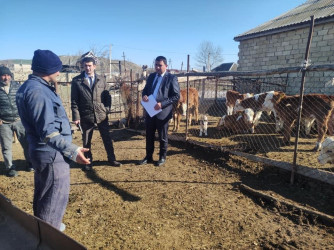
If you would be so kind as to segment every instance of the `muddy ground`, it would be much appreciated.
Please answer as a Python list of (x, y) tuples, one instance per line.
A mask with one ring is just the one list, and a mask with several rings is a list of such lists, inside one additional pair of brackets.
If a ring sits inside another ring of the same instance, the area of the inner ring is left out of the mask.
[[(93, 171), (84, 173), (78, 165), (71, 166), (71, 189), (69, 202), (64, 219), (66, 226), (65, 233), (90, 249), (331, 249), (334, 245), (334, 226), (300, 210), (285, 206), (277, 200), (286, 202), (312, 210), (334, 216), (334, 187), (297, 176), (294, 186), (289, 185), (290, 175), (275, 168), (256, 163), (234, 156), (229, 157), (220, 153), (207, 151), (177, 142), (171, 142), (166, 165), (159, 168), (152, 165), (137, 166), (136, 162), (145, 156), (145, 141), (143, 136), (126, 130), (114, 129), (112, 133), (115, 143), (117, 159), (124, 164), (119, 168), (107, 166), (107, 160), (98, 131), (94, 133), (93, 143), (94, 165)], [(14, 144), (14, 155), (15, 163), (19, 168), (19, 176), (15, 178), (5, 177), (3, 169), (0, 173), (0, 192), (8, 198), (17, 206), (32, 215), (33, 174), (23, 171), (24, 164), (22, 151), (19, 144)], [(242, 191), (241, 183), (275, 198), (276, 202), (271, 203)], [(80, 135), (76, 132), (74, 141), (80, 144)]]

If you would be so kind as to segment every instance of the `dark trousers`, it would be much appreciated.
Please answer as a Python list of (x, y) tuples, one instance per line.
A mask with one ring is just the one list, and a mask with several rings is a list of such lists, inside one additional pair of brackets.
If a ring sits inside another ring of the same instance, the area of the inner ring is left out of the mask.
[[(107, 119), (102, 122), (96, 125), (100, 133), (105, 149), (107, 153), (108, 161), (115, 161), (116, 159), (114, 152), (113, 144), (111, 136), (109, 130), (109, 126), (108, 121)], [(81, 123), (81, 124), (83, 132), (82, 139), (83, 137), (83, 147), (91, 149), (91, 142), (95, 126), (94, 123), (85, 123), (87, 122)], [(85, 152), (85, 157), (89, 158), (93, 163), (93, 160), (91, 150), (87, 151), (89, 152)]]
[(153, 117), (146, 116), (146, 157), (148, 158), (152, 158), (154, 152), (154, 148), (155, 132), (157, 129), (159, 138), (160, 146), (159, 158), (166, 158), (167, 153), (168, 141), (168, 131), (169, 119), (161, 120), (157, 119), (155, 116)]
[(45, 152), (37, 152), (31, 159), (35, 171), (34, 176), (35, 182), (35, 186), (33, 204), (34, 215), (47, 222), (59, 230), (68, 202), (70, 187), (70, 169), (68, 164), (64, 160), (63, 156), (58, 152), (54, 155), (47, 151)]
[(20, 120), (12, 123), (3, 123), (0, 127), (0, 143), (6, 169), (10, 169), (13, 165), (12, 158), (13, 151), (12, 153), (13, 133), (15, 131), (17, 135), (17, 137), (23, 149), (24, 155), (27, 162), (28, 164), (30, 161), (28, 148), (28, 144), (26, 136), (25, 130)]

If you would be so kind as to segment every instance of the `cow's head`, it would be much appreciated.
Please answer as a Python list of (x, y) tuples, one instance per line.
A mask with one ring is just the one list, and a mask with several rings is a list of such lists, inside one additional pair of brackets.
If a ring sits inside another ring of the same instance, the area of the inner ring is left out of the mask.
[(242, 105), (242, 101), (239, 99), (237, 99), (235, 103), (235, 108), (234, 106), (233, 112), (235, 113), (239, 111), (243, 111), (244, 109), (244, 107)]
[(327, 137), (322, 144), (322, 148), (318, 157), (318, 161), (320, 164), (333, 163), (334, 163), (334, 137)]
[(244, 110), (243, 117), (245, 122), (251, 125), (252, 123), (253, 125), (254, 115), (254, 111), (250, 108), (248, 108)]
[(217, 129), (221, 129), (225, 124), (225, 119), (226, 115), (222, 116), (224, 117), (221, 117), (217, 125)]
[(202, 114), (200, 118), (200, 124), (203, 125), (208, 123), (208, 119), (207, 115)]
[(187, 107), (187, 103), (186, 102), (182, 102), (181, 105), (182, 111), (182, 115), (185, 116), (186, 116)]
[(273, 110), (274, 108), (274, 98), (273, 100), (275, 93), (274, 91), (269, 91), (271, 92), (267, 92), (266, 95), (265, 99), (263, 103), (262, 108), (263, 110), (269, 112)]

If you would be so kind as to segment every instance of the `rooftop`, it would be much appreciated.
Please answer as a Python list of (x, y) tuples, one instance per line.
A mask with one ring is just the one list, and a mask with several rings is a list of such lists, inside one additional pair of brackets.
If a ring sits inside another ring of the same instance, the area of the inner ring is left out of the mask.
[(239, 35), (234, 38), (235, 41), (239, 41), (270, 34), (273, 34), (289, 30), (297, 29), (301, 27), (309, 25), (310, 18), (313, 14), (315, 22), (315, 25), (325, 22), (334, 21), (334, 0), (308, 0), (303, 4), (273, 19), (250, 30)]

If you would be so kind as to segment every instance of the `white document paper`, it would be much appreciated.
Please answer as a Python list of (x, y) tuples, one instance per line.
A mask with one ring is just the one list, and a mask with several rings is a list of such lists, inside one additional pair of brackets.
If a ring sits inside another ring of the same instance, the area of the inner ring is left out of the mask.
[(150, 116), (151, 117), (152, 117), (161, 112), (162, 110), (163, 109), (155, 110), (154, 107), (157, 103), (154, 97), (152, 96), (154, 95), (150, 95), (149, 97), (148, 95), (148, 102), (144, 102), (142, 99), (141, 102), (142, 105)]

